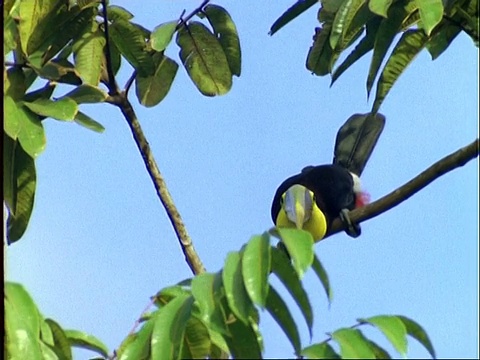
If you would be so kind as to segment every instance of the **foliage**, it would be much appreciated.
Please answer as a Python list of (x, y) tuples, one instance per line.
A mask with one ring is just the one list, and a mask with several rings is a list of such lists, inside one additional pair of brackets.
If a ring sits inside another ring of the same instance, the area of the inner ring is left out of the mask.
[[(179, 59), (196, 88), (205, 96), (224, 95), (233, 85), (233, 76), (241, 75), (241, 48), (235, 24), (226, 9), (206, 2), (186, 18), (164, 22), (151, 31), (132, 21), (133, 15), (126, 9), (111, 5), (106, 8), (108, 24), (103, 22), (103, 8), (97, 0), (72, 1), (8, 0), (4, 2), (4, 55), (8, 69), (4, 70), (4, 200), (8, 209), (7, 241), (11, 244), (21, 239), (27, 227), (34, 205), (36, 182), (35, 160), (46, 147), (46, 138), (42, 123), (49, 118), (63, 122), (74, 122), (93, 131), (102, 132), (105, 127), (79, 110), (82, 104), (108, 103), (118, 106), (113, 89), (114, 77), (125, 60), (135, 69), (123, 92), (127, 93), (134, 80), (138, 102), (147, 107), (158, 105), (168, 94), (179, 69), (177, 60), (167, 57), (163, 51), (175, 42), (179, 49)], [(328, 275), (313, 250), (313, 241), (309, 233), (288, 229), (273, 229), (261, 235), (254, 236), (239, 251), (228, 253), (222, 271), (202, 274), (161, 290), (153, 299), (157, 309), (143, 316), (141, 328), (127, 337), (115, 353), (119, 359), (220, 357), (229, 354), (235, 358), (259, 358), (262, 354), (262, 336), (259, 330), (260, 310), (267, 310), (287, 336), (296, 355), (308, 358), (389, 358), (387, 351), (366, 337), (360, 329), (370, 325), (380, 330), (401, 356), (407, 353), (407, 334), (419, 341), (434, 358), (435, 352), (426, 333), (415, 321), (400, 315), (383, 315), (360, 319), (352, 327), (335, 330), (325, 340), (306, 346), (301, 341), (296, 320), (277, 289), (268, 280), (275, 275), (295, 301), (311, 336), (314, 318), (308, 295), (302, 284), (303, 276), (311, 267), (319, 279), (330, 302), (332, 296)], [(377, 110), (394, 82), (421, 49), (427, 47), (435, 60), (446, 49), (460, 31), (465, 31), (478, 43), (478, 12), (476, 0), (453, 0), (444, 4), (440, 1), (404, 0), (393, 1), (325, 0), (317, 15), (322, 27), (315, 30), (314, 42), (307, 57), (307, 68), (318, 75), (332, 74), (332, 83), (348, 68), (367, 52), (374, 50), (367, 81), (367, 92), (371, 91), (381, 65), (396, 35), (402, 34), (377, 80), (377, 91), (373, 109)], [(6, 334), (5, 358), (20, 359), (72, 359), (72, 346), (93, 350), (105, 358), (109, 350), (94, 336), (75, 330), (65, 330), (52, 319), (44, 318), (27, 292), (21, 285), (7, 282), (5, 286)], [(299, 1), (284, 13), (272, 27), (271, 35), (318, 1)], [(342, 53), (360, 39), (349, 56), (334, 70), (334, 65)], [(272, 238), (280, 239), (279, 245), (271, 246)]]
[[(368, 96), (370, 94), (376, 81), (376, 92), (371, 112), (377, 112), (394, 83), (420, 51), (426, 48), (434, 61), (442, 54), (461, 31), (467, 32), (478, 48), (479, 34), (478, 0), (453, 0), (449, 1), (435, 0), (430, 1), (420, 0), (375, 0), (371, 1), (361, 0), (322, 0), (317, 18), (321, 26), (315, 29), (313, 43), (308, 52), (306, 63), (307, 69), (318, 76), (331, 75), (332, 84), (352, 65), (369, 52), (373, 51), (366, 83)], [(288, 9), (275, 21), (270, 30), (271, 35), (317, 3), (317, 1), (300, 0)], [(354, 45), (356, 45), (337, 67), (339, 57)], [(386, 56), (395, 40), (395, 45), (388, 57)], [(383, 62), (383, 70), (379, 72)]]

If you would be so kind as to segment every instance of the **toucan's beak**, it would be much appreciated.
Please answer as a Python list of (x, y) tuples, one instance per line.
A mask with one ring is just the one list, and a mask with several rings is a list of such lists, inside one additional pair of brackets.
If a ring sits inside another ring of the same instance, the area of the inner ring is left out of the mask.
[(294, 223), (298, 229), (302, 229), (305, 222), (309, 220), (311, 216), (313, 207), (313, 194), (310, 190), (305, 187), (301, 185), (294, 185), (289, 188), (285, 194), (284, 203), (284, 208), (286, 213), (289, 220)]

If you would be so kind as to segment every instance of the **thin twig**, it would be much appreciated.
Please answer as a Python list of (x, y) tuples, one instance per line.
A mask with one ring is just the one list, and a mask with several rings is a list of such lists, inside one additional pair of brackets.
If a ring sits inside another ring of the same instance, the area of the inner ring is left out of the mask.
[(106, 59), (106, 65), (108, 77), (108, 85), (109, 93), (112, 97), (119, 93), (119, 89), (116, 83), (115, 77), (112, 64), (110, 46), (109, 30), (107, 13), (107, 9), (106, 0), (102, 0), (102, 13), (104, 21), (104, 30), (106, 43), (105, 45), (106, 55), (105, 53)]
[(130, 103), (126, 97), (122, 95), (122, 100), (119, 106), (131, 129), (135, 141), (144, 161), (145, 165), (157, 192), (157, 194), (165, 209), (179, 241), (186, 260), (190, 268), (194, 274), (199, 274), (206, 271), (199, 257), (194, 248), (182, 219), (173, 201), (155, 160), (151, 149), (133, 109)]
[[(479, 139), (477, 138), (474, 142), (458, 150), (435, 163), (410, 181), (378, 200), (364, 207), (353, 210), (350, 214), (350, 219), (357, 224), (377, 216), (396, 206), (409, 198), (435, 180), (446, 173), (464, 165), (471, 160), (479, 156)], [(332, 226), (328, 233), (322, 240), (330, 236), (343, 230), (344, 226), (340, 220), (336, 219), (332, 224)]]
[(187, 22), (194, 16), (199, 12), (201, 11), (203, 7), (207, 5), (210, 0), (204, 0), (200, 5), (184, 18), (182, 18), (183, 12), (182, 15), (181, 15), (179, 24), (176, 26), (176, 30), (177, 30)]

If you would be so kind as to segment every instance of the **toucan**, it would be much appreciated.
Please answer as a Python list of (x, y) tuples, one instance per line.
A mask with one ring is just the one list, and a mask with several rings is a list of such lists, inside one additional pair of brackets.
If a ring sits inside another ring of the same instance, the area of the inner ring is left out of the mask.
[(385, 124), (385, 117), (378, 113), (369, 113), (365, 114), (353, 114), (338, 131), (335, 142), (333, 163), (331, 164), (305, 167), (301, 172), (284, 180), (276, 191), (272, 202), (271, 211), (272, 220), (277, 227), (290, 227), (303, 229), (311, 233), (315, 241), (320, 241), (328, 233), (334, 219), (339, 217), (344, 224), (346, 233), (353, 237), (359, 236), (361, 232), (360, 226), (351, 222), (349, 216), (349, 211), (366, 204), (368, 197), (366, 193), (362, 192), (359, 178), (376, 144)]

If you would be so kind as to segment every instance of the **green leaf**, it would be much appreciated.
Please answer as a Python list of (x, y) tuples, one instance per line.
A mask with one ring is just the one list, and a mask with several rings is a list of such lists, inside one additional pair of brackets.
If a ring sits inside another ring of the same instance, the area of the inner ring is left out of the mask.
[(439, 57), (448, 47), (461, 31), (460, 27), (453, 25), (448, 24), (440, 29), (439, 31), (434, 34), (426, 44), (426, 47), (430, 54), (433, 60)]
[(269, 35), (273, 35), (275, 33), (291, 21), (307, 10), (318, 2), (317, 0), (299, 0), (284, 12), (274, 23), (270, 28)]
[(375, 359), (391, 359), (391, 357), (387, 351), (374, 342), (370, 340), (367, 340), (370, 347), (374, 353), (375, 355)]
[(177, 285), (173, 285), (175, 286), (171, 286), (164, 288), (157, 293), (154, 297), (154, 301), (157, 306), (161, 308), (172, 300), (179, 296), (189, 296), (191, 292)]
[(52, 349), (58, 357), (60, 359), (72, 359), (72, 351), (68, 340), (64, 331), (58, 323), (51, 319), (45, 319), (45, 321), (51, 329), (53, 337), (54, 342), (53, 349)]
[(314, 240), (309, 232), (302, 230), (290, 228), (276, 228), (276, 229), (292, 260), (294, 268), (300, 278), (302, 278), (307, 269), (312, 265), (314, 258), (314, 253), (313, 248)]
[(62, 98), (67, 97), (73, 100), (78, 104), (89, 103), (95, 103), (104, 102), (108, 95), (102, 90), (97, 87), (88, 84), (84, 84), (77, 87), (73, 90), (64, 95)]
[(9, 211), (7, 222), (7, 240), (9, 244), (14, 242), (20, 239), (26, 230), (30, 218), (34, 203), (36, 184), (36, 173), (34, 159), (26, 153), (20, 144), (4, 134), (4, 198), (7, 204)]
[(435, 351), (431, 342), (427, 334), (423, 328), (419, 324), (413, 320), (407, 317), (400, 315), (396, 317), (402, 321), (406, 328), (407, 333), (421, 343), (435, 360), (436, 357)]
[(290, 312), (287, 306), (283, 300), (274, 288), (270, 286), (266, 303), (266, 307), (268, 311), (282, 329), (288, 338), (290, 342), (294, 348), (296, 354), (299, 354), (301, 349), (301, 343), (300, 338), (297, 327), (295, 321)]
[(424, 29), (427, 35), (430, 35), (435, 26), (441, 22), (443, 15), (443, 4), (442, 0), (415, 0), (416, 4), (417, 4)]
[(313, 317), (312, 308), (307, 294), (303, 287), (301, 282), (291, 262), (288, 258), (285, 253), (276, 248), (272, 248), (272, 271), (280, 280), (291, 295), (299, 308), (307, 324), (311, 339), (312, 335)]
[(33, 112), (37, 114), (42, 116), (49, 117), (59, 120), (72, 121), (78, 111), (78, 106), (76, 102), (68, 97), (65, 97), (55, 101), (48, 99), (38, 99), (33, 102), (23, 102), (22, 104)]
[(144, 323), (143, 327), (136, 333), (128, 336), (122, 343), (119, 348), (117, 352), (117, 356), (119, 360), (145, 360), (150, 359), (150, 346), (154, 324), (153, 319)]
[(225, 322), (225, 317), (222, 311), (219, 301), (218, 301), (221, 296), (222, 274), (219, 272), (215, 274), (207, 273), (199, 274), (192, 279), (192, 295), (194, 296), (200, 312), (200, 319), (212, 329), (223, 334), (227, 333), (227, 330)]
[(166, 96), (170, 89), (178, 70), (178, 65), (175, 61), (160, 53), (156, 53), (153, 58), (156, 67), (154, 74), (147, 76), (141, 76), (139, 73), (136, 77), (136, 94), (141, 104), (147, 107), (151, 107), (156, 105), (162, 101)]
[(312, 267), (315, 273), (320, 280), (321, 283), (327, 296), (328, 302), (329, 300), (329, 305), (331, 304), (333, 297), (332, 289), (331, 289), (329, 281), (328, 275), (316, 254), (314, 254), (314, 258), (313, 262)]
[(258, 334), (255, 330), (250, 322), (244, 323), (234, 318), (228, 325), (229, 330), (232, 335), (231, 337), (227, 336), (225, 338), (233, 358), (236, 359), (262, 359), (262, 352), (260, 343), (261, 339), (258, 338)]
[(184, 294), (176, 297), (163, 307), (156, 312), (154, 319), (155, 322), (152, 335), (151, 344), (151, 359), (175, 359), (179, 357), (184, 336), (185, 329), (187, 322), (190, 317), (194, 299), (192, 296)]
[(340, 345), (340, 353), (342, 358), (367, 359), (374, 359), (374, 353), (370, 347), (367, 340), (360, 331), (356, 329), (347, 328), (343, 328), (336, 331), (331, 334), (332, 338)]
[(374, 50), (367, 78), (367, 94), (369, 96), (379, 70), (387, 52), (391, 45), (396, 35), (399, 31), (402, 23), (409, 13), (405, 4), (404, 6), (402, 1), (394, 4), (389, 8), (388, 17), (387, 19), (383, 19), (376, 33), (376, 37), (375, 41)]
[(9, 15), (5, 18), (4, 16), (4, 55), (6, 55), (16, 48), (17, 44), (18, 34), (18, 28), (13, 17)]
[(355, 16), (359, 11), (362, 7), (366, 0), (345, 0), (340, 7), (335, 16), (332, 26), (332, 28), (329, 39), (331, 48), (335, 49), (338, 43), (346, 34)]
[(79, 40), (78, 39), (73, 48), (75, 65), (76, 70), (78, 71), (84, 83), (96, 86), (99, 84), (101, 75), (104, 49), (106, 42), (103, 32), (97, 29), (98, 26), (94, 26), (92, 30), (85, 32)]
[(5, 330), (6, 336), (4, 339), (4, 353), (7, 359), (41, 359), (42, 357), (39, 338), (41, 322), (41, 317), (37, 308), (31, 297), (21, 284), (6, 282), (4, 290), (5, 292)]
[(301, 355), (309, 359), (339, 359), (341, 358), (329, 344), (325, 342), (321, 342), (323, 343), (314, 344), (305, 348), (301, 351)]
[(206, 359), (210, 353), (211, 344), (210, 337), (207, 327), (199, 320), (193, 317), (188, 320), (186, 325), (181, 357), (183, 359)]
[(78, 124), (86, 128), (94, 131), (99, 133), (103, 133), (105, 129), (102, 124), (99, 123), (87, 115), (80, 111), (79, 110), (75, 116), (74, 121)]
[(321, 76), (329, 74), (331, 70), (330, 65), (331, 64), (330, 60), (332, 56), (332, 49), (328, 40), (331, 32), (332, 24), (324, 24), (322, 28), (316, 28), (315, 33), (313, 39), (313, 44), (310, 48), (307, 57), (306, 65), (307, 69), (311, 71), (316, 75)]
[(212, 26), (215, 34), (223, 49), (227, 59), (231, 73), (239, 77), (241, 73), (241, 53), (240, 42), (236, 27), (229, 13), (224, 8), (217, 5), (207, 5), (203, 11), (207, 16), (208, 20)]
[(41, 77), (45, 79), (73, 85), (80, 85), (82, 82), (80, 75), (73, 65), (68, 60), (64, 59), (58, 60), (53, 60), (46, 63), (43, 67), (39, 69), (35, 69), (36, 73)]
[(388, 10), (393, 1), (394, 0), (370, 0), (368, 3), (369, 8), (372, 12), (381, 16), (385, 18), (387, 18)]
[(227, 93), (230, 89), (232, 85), (232, 75), (230, 69), (224, 50), (215, 36), (202, 24), (198, 22), (192, 22), (186, 28), (185, 26), (178, 32), (176, 41), (180, 48), (180, 57), (189, 76), (202, 94), (208, 96), (222, 95)]
[(147, 52), (146, 47), (145, 36), (141, 29), (126, 20), (119, 19), (109, 26), (109, 33), (115, 45), (124, 57), (141, 76), (148, 76), (154, 73), (155, 67), (151, 55)]
[(258, 305), (263, 308), (266, 302), (269, 287), (268, 278), (271, 268), (271, 250), (268, 233), (261, 235), (253, 236), (247, 244), (242, 257), (242, 272), (245, 288), (253, 303)]
[(134, 15), (124, 8), (119, 6), (113, 5), (111, 5), (107, 7), (107, 16), (110, 21), (114, 22), (119, 19), (128, 20), (133, 19)]
[(11, 97), (15, 101), (22, 99), (26, 91), (25, 78), (25, 74), (19, 67), (13, 67), (7, 70), (7, 75), (4, 81), (4, 97)]
[(378, 315), (370, 318), (359, 319), (359, 322), (364, 323), (368, 323), (378, 328), (387, 338), (401, 355), (405, 357), (407, 350), (407, 343), (406, 334), (407, 336), (406, 328), (402, 321), (395, 316)]
[(105, 357), (108, 357), (108, 349), (106, 345), (94, 336), (84, 332), (76, 330), (64, 330), (65, 334), (71, 346), (73, 346), (89, 350), (94, 351)]
[(228, 305), (237, 318), (241, 320), (244, 324), (249, 324), (249, 315), (253, 308), (253, 305), (245, 288), (242, 273), (242, 255), (238, 252), (230, 252), (227, 256), (222, 273), (222, 278)]
[(158, 25), (160, 26), (155, 27), (151, 34), (150, 40), (152, 49), (160, 52), (166, 49), (166, 48), (170, 43), (176, 30), (177, 25), (178, 21), (175, 20)]
[(371, 110), (374, 113), (378, 112), (380, 106), (393, 85), (400, 75), (421, 50), (424, 48), (428, 38), (422, 30), (409, 30), (404, 33), (394, 49), (383, 70), (378, 82), (375, 100)]
[(28, 102), (32, 102), (38, 99), (49, 99), (53, 93), (54, 89), (56, 88), (56, 84), (55, 83), (51, 83), (49, 82), (43, 87), (37, 90), (28, 93), (24, 96), (23, 100)]

